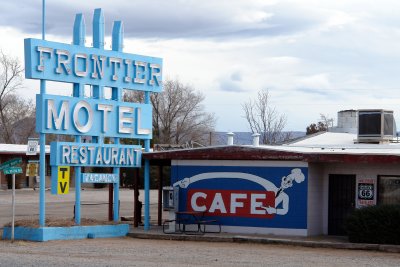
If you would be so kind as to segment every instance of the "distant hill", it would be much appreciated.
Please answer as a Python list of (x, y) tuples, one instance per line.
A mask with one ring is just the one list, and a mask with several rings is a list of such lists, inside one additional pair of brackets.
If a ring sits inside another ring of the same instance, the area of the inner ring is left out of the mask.
[[(251, 145), (252, 143), (252, 133), (250, 132), (234, 132), (234, 144), (243, 145)], [(227, 132), (213, 132), (211, 135), (211, 139), (212, 145), (226, 145), (227, 143)], [(290, 132), (292, 137), (290, 139), (294, 139), (305, 136), (306, 134), (305, 132), (297, 131), (292, 131), (294, 132)]]

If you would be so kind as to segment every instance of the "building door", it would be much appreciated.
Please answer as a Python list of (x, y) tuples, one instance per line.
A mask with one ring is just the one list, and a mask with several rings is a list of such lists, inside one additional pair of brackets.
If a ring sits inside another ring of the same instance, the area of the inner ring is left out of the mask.
[(329, 175), (329, 193), (328, 216), (328, 235), (346, 235), (345, 224), (347, 218), (352, 212), (355, 208), (355, 193), (356, 175), (339, 175), (335, 174), (333, 175)]

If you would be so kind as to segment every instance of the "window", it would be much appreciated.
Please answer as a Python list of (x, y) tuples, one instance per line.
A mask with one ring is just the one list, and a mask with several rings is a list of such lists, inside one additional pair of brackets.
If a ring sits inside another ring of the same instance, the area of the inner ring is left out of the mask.
[(400, 204), (400, 176), (379, 176), (378, 183), (378, 203), (381, 204)]

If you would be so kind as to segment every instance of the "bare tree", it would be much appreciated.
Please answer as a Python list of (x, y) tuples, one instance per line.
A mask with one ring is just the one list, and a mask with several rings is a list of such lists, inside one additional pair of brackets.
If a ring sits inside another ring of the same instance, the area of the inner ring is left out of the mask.
[(7, 56), (1, 49), (0, 52), (0, 100), (3, 100), (7, 95), (12, 93), (16, 91), (17, 89), (21, 87), (22, 83), (22, 75), (23, 69), (20, 64), (18, 59)]
[(245, 113), (245, 117), (248, 123), (250, 128), (253, 133), (259, 133), (263, 144), (275, 144), (282, 141), (290, 139), (290, 133), (284, 133), (283, 130), (286, 124), (287, 119), (285, 115), (279, 114), (275, 107), (271, 106), (270, 101), (270, 96), (268, 90), (259, 91), (256, 99), (251, 99), (243, 104), (242, 103), (242, 107)]
[(35, 122), (34, 117), (34, 105), (29, 101), (24, 100), (16, 94), (16, 90), (22, 87), (22, 76), (23, 70), (18, 59), (9, 56), (0, 50), (0, 125), (1, 141), (7, 143), (21, 143), (26, 142), (28, 136), (31, 135), (34, 129)]
[[(153, 137), (155, 142), (165, 144), (177, 144), (181, 145), (189, 142), (190, 143), (194, 142), (202, 144), (208, 143), (209, 133), (213, 131), (216, 119), (213, 114), (205, 112), (202, 103), (204, 100), (204, 95), (195, 91), (192, 87), (183, 84), (178, 80), (167, 80), (163, 82), (164, 90), (160, 93), (150, 95), (153, 108)], [(143, 93), (131, 91), (128, 91), (124, 96), (125, 101), (134, 102), (143, 102)]]
[(26, 143), (29, 137), (32, 137), (36, 135), (35, 130), (36, 123), (35, 116), (35, 107), (31, 100), (25, 100), (21, 98), (14, 94), (9, 94), (3, 99), (2, 104), (2, 108), (0, 111), (0, 116), (1, 120), (0, 125), (2, 126), (0, 130), (1, 136), (1, 141), (5, 143), (14, 143), (19, 144)]

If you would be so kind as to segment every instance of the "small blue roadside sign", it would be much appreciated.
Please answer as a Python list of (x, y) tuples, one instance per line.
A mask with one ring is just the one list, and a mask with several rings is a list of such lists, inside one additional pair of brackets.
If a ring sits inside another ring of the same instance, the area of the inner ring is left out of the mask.
[(14, 166), (22, 163), (22, 158), (16, 158), (12, 159), (1, 164), (0, 167), (0, 171), (6, 169), (7, 169)]
[(85, 183), (116, 183), (119, 181), (119, 177), (117, 174), (101, 173), (83, 173), (82, 176), (82, 182)]
[(11, 167), (3, 170), (4, 174), (17, 174), (22, 173), (22, 168), (20, 167)]

